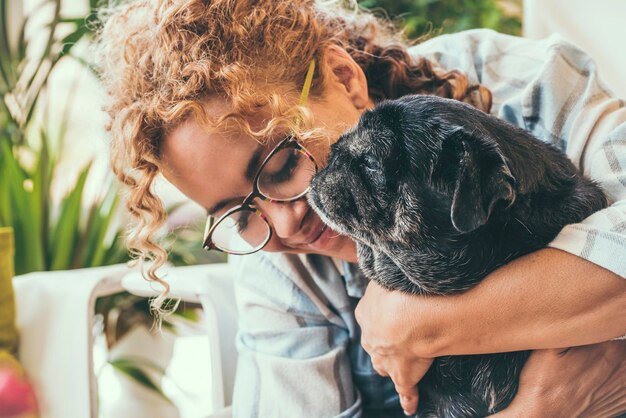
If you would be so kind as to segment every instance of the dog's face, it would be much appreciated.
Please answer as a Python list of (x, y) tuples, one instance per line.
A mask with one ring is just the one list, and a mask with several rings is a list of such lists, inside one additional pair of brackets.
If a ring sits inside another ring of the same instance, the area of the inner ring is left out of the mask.
[(357, 126), (345, 134), (332, 146), (327, 166), (313, 177), (309, 199), (310, 204), (333, 229), (369, 246), (375, 246), (382, 241), (404, 244), (417, 244), (469, 232), (485, 224), (495, 206), (503, 200), (508, 206), (514, 199), (513, 178), (495, 140), (487, 135), (468, 131), (467, 126), (479, 126), (481, 118), (488, 116), (461, 103), (429, 96), (409, 96), (398, 100), (385, 102), (370, 111), (365, 112)]

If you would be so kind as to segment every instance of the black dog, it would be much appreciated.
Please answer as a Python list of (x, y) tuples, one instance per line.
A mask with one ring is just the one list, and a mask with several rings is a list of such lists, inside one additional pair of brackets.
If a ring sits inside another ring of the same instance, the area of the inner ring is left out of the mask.
[[(407, 96), (397, 100), (384, 102), (364, 114), (356, 127), (342, 136), (332, 147), (327, 167), (313, 177), (309, 203), (334, 230), (354, 238), (357, 244), (360, 267), (368, 277), (390, 289), (425, 295), (442, 295), (463, 292), (477, 284), (490, 272), (515, 258), (546, 246), (565, 225), (578, 222), (608, 205), (604, 194), (594, 182), (582, 176), (563, 153), (521, 129), (460, 102), (431, 96)], [(530, 352), (516, 352), (502, 354), (444, 357), (438, 358), (420, 384), (420, 417), (483, 417), (503, 409), (510, 403), (517, 390), (520, 371)]]

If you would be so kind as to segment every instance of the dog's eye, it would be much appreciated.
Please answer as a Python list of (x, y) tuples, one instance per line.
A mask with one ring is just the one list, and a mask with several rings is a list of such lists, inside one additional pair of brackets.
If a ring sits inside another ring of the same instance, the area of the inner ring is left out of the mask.
[(363, 164), (365, 168), (371, 171), (379, 171), (380, 169), (380, 165), (379, 163), (373, 156), (369, 155), (365, 155), (363, 159)]

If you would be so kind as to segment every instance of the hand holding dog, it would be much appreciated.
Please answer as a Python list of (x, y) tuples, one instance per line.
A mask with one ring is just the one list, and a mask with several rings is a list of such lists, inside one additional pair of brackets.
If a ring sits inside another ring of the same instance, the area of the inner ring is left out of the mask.
[[(429, 358), (452, 354), (474, 354), (492, 351), (534, 348), (560, 340), (572, 345), (586, 344), (619, 335), (624, 321), (616, 320), (618, 331), (610, 330), (614, 335), (606, 335), (609, 314), (604, 311), (622, 312), (624, 307), (624, 279), (611, 277), (611, 273), (575, 256), (553, 249), (544, 249), (515, 261), (492, 273), (491, 277), (465, 294), (442, 297), (421, 297), (385, 289), (372, 280), (356, 310), (356, 317), (361, 327), (363, 347), (370, 355), (377, 373), (390, 376), (408, 397), (401, 398), (402, 408), (408, 412), (415, 411), (418, 403), (417, 384), (430, 366)], [(523, 370), (518, 393), (511, 406), (493, 417), (502, 418), (527, 417), (527, 410), (532, 406), (534, 411), (545, 411), (553, 407), (574, 408), (573, 417), (581, 407), (589, 417), (608, 417), (611, 410), (626, 410), (626, 389), (623, 384), (626, 377), (625, 342), (612, 342), (574, 348), (563, 353), (562, 349), (535, 350)], [(480, 323), (482, 339), (470, 339), (477, 329), (468, 329), (468, 323)], [(515, 315), (524, 307), (537, 309), (535, 315)], [(526, 289), (515, 293), (519, 297), (512, 299), (504, 296), (513, 289)], [(503, 310), (501, 305), (504, 300), (510, 311)], [(455, 342), (464, 334), (464, 343)], [(546, 324), (561, 324), (557, 328)], [(550, 416), (537, 412), (536, 416)], [(552, 277), (547, 283), (544, 277)], [(583, 328), (586, 332), (574, 332)]]
[[(534, 351), (523, 369), (518, 392), (510, 407), (491, 417), (500, 418), (559, 416), (611, 417), (626, 410), (626, 363), (625, 359), (626, 341), (613, 341), (604, 343), (566, 349), (547, 349)], [(408, 414), (415, 414), (419, 400), (417, 385), (432, 363), (432, 358), (420, 356), (436, 355), (433, 341), (441, 341), (432, 325), (440, 322), (441, 304), (449, 298), (417, 297), (394, 291), (389, 291), (371, 281), (356, 310), (356, 317), (362, 329), (362, 345), (371, 357), (374, 368), (380, 375), (391, 377), (399, 394), (402, 407)], [(421, 320), (415, 321), (416, 309), (421, 306)], [(410, 323), (419, 323), (423, 326), (404, 326)]]
[[(361, 343), (366, 352), (370, 355), (373, 367), (380, 376), (388, 376), (393, 380), (396, 390), (400, 396), (401, 406), (407, 415), (416, 413), (419, 398), (417, 384), (427, 372), (434, 360), (415, 350), (420, 346), (419, 341), (427, 342), (431, 338), (427, 335), (420, 335), (420, 328), (414, 326), (404, 327), (405, 323), (428, 322), (426, 318), (422, 321), (414, 321), (414, 316), (416, 304), (415, 297), (401, 292), (387, 290), (372, 280), (368, 286), (364, 295), (357, 307), (355, 313), (362, 330)], [(432, 302), (423, 297), (425, 304)]]
[(415, 415), (419, 401), (419, 395), (417, 385), (432, 365), (434, 359), (422, 358), (412, 358), (409, 356), (395, 355), (373, 354), (371, 356), (374, 369), (382, 376), (389, 376), (394, 383), (396, 391), (399, 394), (401, 407), (406, 415)]

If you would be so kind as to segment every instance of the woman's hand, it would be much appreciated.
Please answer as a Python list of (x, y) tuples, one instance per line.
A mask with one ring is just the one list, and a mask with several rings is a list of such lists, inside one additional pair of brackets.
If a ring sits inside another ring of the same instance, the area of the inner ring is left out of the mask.
[[(408, 323), (428, 321), (427, 317), (417, 318), (413, 317), (415, 297), (404, 293), (388, 291), (374, 282), (370, 282), (364, 295), (357, 306), (355, 312), (356, 318), (362, 328), (361, 343), (366, 352), (370, 355), (373, 367), (380, 376), (389, 376), (393, 381), (403, 409), (407, 415), (413, 414), (417, 411), (418, 397), (417, 384), (428, 370), (433, 361), (423, 350), (428, 350), (428, 341), (437, 339), (435, 335), (426, 335), (421, 332), (431, 330), (427, 327), (404, 326)], [(425, 312), (433, 314), (437, 313), (437, 308), (433, 305)], [(434, 300), (425, 300), (425, 304), (430, 304)]]
[(492, 418), (574, 417), (595, 418), (612, 418), (626, 411), (626, 341), (613, 341), (605, 343), (567, 349), (538, 350), (533, 352), (522, 371), (518, 392), (510, 406), (504, 410), (492, 416)]
[(412, 358), (408, 356), (388, 355), (374, 353), (370, 353), (372, 364), (377, 373), (382, 376), (389, 376), (394, 383), (396, 391), (399, 395), (401, 405), (405, 415), (415, 415), (419, 401), (419, 394), (417, 384), (424, 376), (432, 364), (433, 359)]

